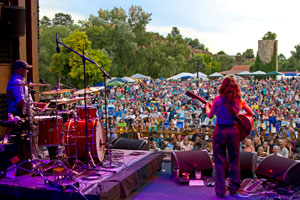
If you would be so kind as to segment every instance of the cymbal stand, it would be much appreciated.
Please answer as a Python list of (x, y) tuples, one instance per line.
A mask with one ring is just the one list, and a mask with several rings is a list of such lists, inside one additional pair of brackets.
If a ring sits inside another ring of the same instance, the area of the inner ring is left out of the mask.
[(84, 165), (84, 163), (82, 161), (78, 160), (77, 143), (78, 145), (77, 140), (77, 114), (75, 110), (73, 110), (73, 116), (74, 124), (74, 128), (75, 144), (75, 159), (72, 169), (76, 168), (78, 164)]
[(57, 165), (59, 165), (64, 168), (64, 169), (73, 173), (77, 174), (78, 173), (74, 171), (67, 168), (64, 163), (60, 160), (59, 159), (59, 145), (58, 128), (58, 109), (57, 104), (58, 106), (57, 102), (58, 96), (58, 88), (60, 87), (56, 87), (57, 93), (56, 91), (55, 102), (55, 111), (56, 127), (56, 139), (57, 145), (56, 143), (57, 147), (57, 156), (56, 154), (57, 158), (56, 161), (49, 167), (43, 171), (47, 171), (53, 168), (57, 167)]

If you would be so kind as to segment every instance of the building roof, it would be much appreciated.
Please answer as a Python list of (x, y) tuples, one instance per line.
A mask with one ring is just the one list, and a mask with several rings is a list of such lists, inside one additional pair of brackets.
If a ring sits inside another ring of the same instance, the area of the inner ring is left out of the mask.
[(250, 71), (250, 67), (252, 66), (249, 65), (237, 65), (233, 66), (230, 70), (221, 72), (220, 73), (224, 75), (231, 74), (237, 75), (239, 73), (245, 71)]

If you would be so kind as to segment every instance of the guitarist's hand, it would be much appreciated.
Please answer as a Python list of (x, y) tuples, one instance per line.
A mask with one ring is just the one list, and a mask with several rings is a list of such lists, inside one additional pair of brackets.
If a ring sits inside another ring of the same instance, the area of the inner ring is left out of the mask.
[(211, 104), (211, 103), (207, 101), (206, 105), (205, 106), (206, 110), (210, 109), (212, 105)]

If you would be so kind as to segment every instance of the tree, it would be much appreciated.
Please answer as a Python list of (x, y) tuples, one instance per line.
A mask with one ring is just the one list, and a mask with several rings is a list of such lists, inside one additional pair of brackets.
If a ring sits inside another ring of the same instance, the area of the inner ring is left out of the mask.
[(220, 68), (221, 67), (220, 71), (226, 71), (230, 69), (231, 69), (235, 62), (234, 61), (233, 57), (228, 55), (224, 53), (225, 54), (219, 54), (218, 52), (216, 59), (217, 57), (217, 61), (221, 63), (221, 64)]
[(180, 32), (178, 28), (177, 27), (173, 27), (171, 32), (171, 36), (173, 37), (177, 37), (175, 36), (180, 35)]
[(249, 59), (254, 58), (254, 56), (253, 49), (247, 49), (242, 55), (243, 58)]
[(292, 56), (298, 60), (300, 60), (300, 44), (299, 44), (295, 46), (294, 45), (295, 51), (291, 51)]
[[(71, 80), (73, 85), (78, 86), (76, 87), (81, 88), (84, 86), (83, 82), (84, 76), (84, 72), (83, 74), (84, 69), (81, 57), (75, 53), (71, 52), (67, 49), (63, 48), (59, 54), (57, 53), (52, 56), (51, 66), (51, 70), (55, 71), (58, 75), (62, 76), (66, 76)], [(101, 66), (105, 71), (109, 71), (111, 64), (111, 62), (107, 56), (102, 51), (98, 50), (93, 50), (91, 47), (91, 43), (88, 39), (86, 34), (83, 32), (75, 31), (68, 37), (63, 40), (65, 44), (76, 51), (81, 52), (84, 46), (85, 51), (91, 56), (93, 60)], [(87, 85), (92, 85), (99, 82), (99, 81), (103, 81), (102, 73), (96, 65), (86, 61), (86, 71)]]
[(117, 21), (121, 21), (126, 22), (127, 17), (126, 13), (122, 8), (118, 8), (114, 7), (111, 11), (107, 10), (99, 9), (98, 13), (99, 17), (105, 21), (105, 22), (109, 24), (113, 24)]
[(39, 45), (39, 77), (44, 80), (48, 83), (52, 85), (57, 85), (58, 79), (58, 74), (54, 72), (51, 72), (50, 67), (51, 59), (53, 55), (56, 51), (56, 42), (55, 35), (57, 32), (59, 36), (59, 40), (61, 40), (69, 35), (72, 31), (69, 27), (65, 26), (52, 26), (45, 29), (41, 28), (40, 34)]
[(50, 27), (52, 25), (52, 21), (46, 16), (43, 16), (41, 20), (40, 21), (40, 25), (46, 27)]
[(225, 52), (221, 50), (221, 51), (218, 52), (217, 55), (222, 55), (227, 54)]
[(278, 59), (279, 61), (283, 61), (287, 59), (286, 58), (282, 53), (278, 55)]
[(244, 60), (242, 54), (239, 52), (238, 52), (235, 57), (236, 63), (240, 65), (241, 64), (242, 64)]
[(273, 33), (269, 31), (263, 36), (262, 40), (276, 40), (276, 36), (277, 37), (276, 33)]
[(71, 15), (63, 13), (56, 13), (53, 19), (52, 20), (53, 25), (62, 26), (68, 26), (72, 25), (74, 21), (71, 16)]

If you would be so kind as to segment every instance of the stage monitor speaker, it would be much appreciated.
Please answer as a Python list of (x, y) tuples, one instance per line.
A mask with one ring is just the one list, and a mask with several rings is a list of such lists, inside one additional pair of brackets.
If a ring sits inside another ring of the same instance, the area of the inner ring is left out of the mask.
[(1, 21), (1, 25), (4, 27), (0, 29), (3, 35), (4, 33), (4, 36), (13, 37), (17, 37), (24, 36), (25, 34), (25, 27), (26, 13), (26, 9), (22, 7), (16, 6), (2, 6)]
[(120, 149), (137, 150), (145, 150), (146, 142), (147, 141), (142, 140), (130, 139), (124, 138), (120, 138), (116, 140), (115, 140), (112, 145), (113, 145), (113, 149)]
[[(242, 179), (248, 178), (252, 178), (252, 179), (256, 178), (255, 171), (255, 170), (257, 166), (257, 154), (254, 152), (242, 152), (241, 150), (240, 155), (240, 174)], [(229, 177), (229, 159), (227, 154), (226, 171), (225, 170), (226, 177)]]
[(175, 171), (179, 172), (178, 177), (182, 172), (186, 172), (191, 173), (191, 176), (194, 176), (196, 171), (201, 171), (203, 177), (204, 176), (212, 176), (213, 168), (212, 162), (210, 156), (207, 151), (197, 150), (199, 151), (188, 151), (172, 152), (171, 161), (171, 168), (172, 172), (176, 172)]
[(300, 162), (297, 162), (291, 159), (286, 158), (278, 156), (271, 155), (271, 156), (266, 157), (258, 166), (255, 172), (256, 172), (257, 177), (261, 178), (266, 178), (279, 183), (279, 184), (287, 186), (300, 185)]
[(241, 178), (256, 178), (255, 171), (255, 170), (257, 166), (257, 154), (254, 152), (240, 152), (240, 168)]

